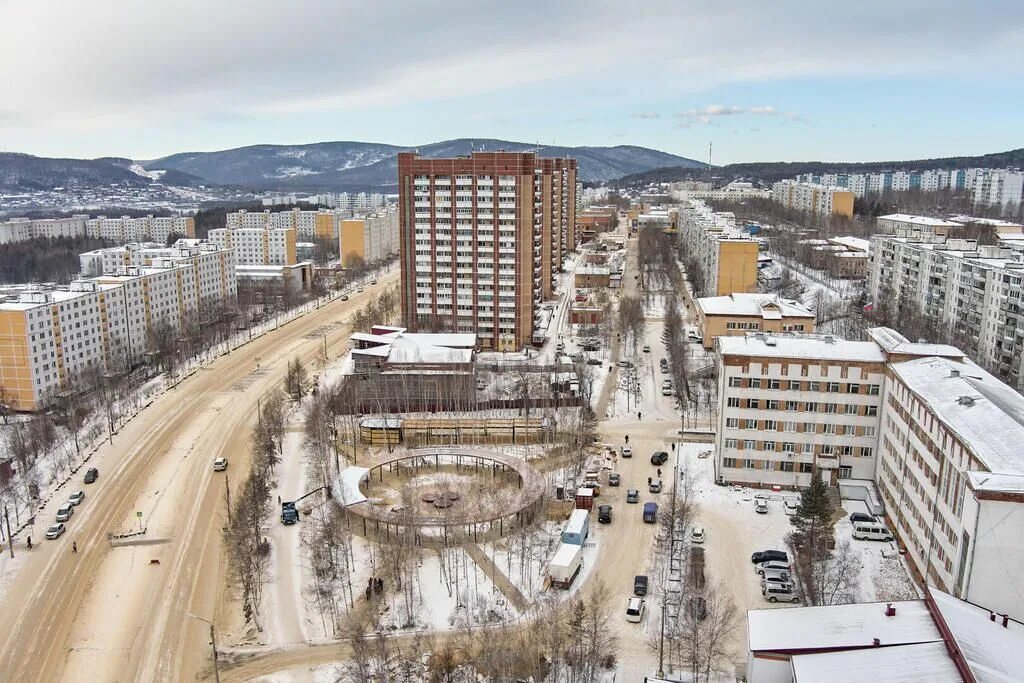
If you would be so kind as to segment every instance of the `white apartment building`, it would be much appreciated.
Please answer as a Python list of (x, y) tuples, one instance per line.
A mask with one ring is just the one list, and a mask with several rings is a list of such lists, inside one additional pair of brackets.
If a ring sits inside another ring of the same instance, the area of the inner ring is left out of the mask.
[(874, 477), (878, 414), (882, 401), (885, 355), (875, 342), (851, 342), (824, 335), (776, 335), (759, 333), (742, 337), (719, 337), (717, 341), (720, 401), (716, 437), (716, 475), (719, 481), (761, 486), (806, 487), (817, 467), (826, 482), (833, 485), (843, 478), (870, 479)]
[(678, 211), (679, 238), (687, 256), (695, 258), (701, 266), (701, 273), (691, 273), (689, 277), (702, 278), (699, 284), (703, 296), (726, 296), (736, 293), (751, 293), (757, 291), (757, 269), (758, 243), (745, 231), (736, 226), (734, 214), (727, 212), (715, 212), (702, 201), (693, 200), (683, 204)]
[(136, 218), (128, 217), (110, 218), (102, 216), (86, 220), (85, 234), (91, 237), (105, 239), (118, 244), (124, 244), (150, 241), (165, 244), (170, 235), (177, 234), (184, 238), (195, 238), (194, 217), (160, 217), (148, 216)]
[(877, 481), (889, 521), (916, 573), (938, 588), (976, 604), (985, 604), (1019, 619), (1024, 617), (1024, 458), (1024, 397), (970, 361), (928, 356), (889, 365), (880, 441)]
[(71, 237), (77, 237), (86, 235), (87, 215), (76, 215), (68, 218), (39, 219), (17, 218), (6, 221), (0, 221), (0, 244), (46, 238)]
[(340, 221), (347, 216), (346, 211), (320, 210), (304, 210), (296, 208), (289, 211), (272, 212), (268, 210), (261, 212), (252, 212), (242, 211), (226, 214), (226, 228), (232, 230), (243, 229), (294, 229), (298, 240), (311, 241), (317, 239), (338, 240)]
[(974, 192), (973, 196), (975, 205), (992, 206), (998, 205), (1004, 208), (1019, 207), (1024, 199), (1024, 173), (1014, 170), (1001, 169), (997, 170), (987, 169), (978, 173), (975, 179), (973, 188)]
[(357, 258), (366, 263), (376, 263), (397, 255), (400, 247), (398, 209), (390, 209), (342, 220), (340, 229), (339, 252), (343, 264), (347, 265)]
[(221, 251), (174, 258), (154, 258), (150, 267), (126, 266), (114, 274), (74, 282), (66, 289), (24, 291), (17, 300), (0, 303), (0, 384), (11, 398), (11, 405), (18, 410), (37, 410), (45, 407), (54, 396), (76, 382), (85, 372), (124, 368), (140, 361), (149, 346), (149, 331), (162, 323), (179, 332), (202, 323), (204, 309), (234, 303), (236, 292), (232, 251)]
[(237, 265), (294, 265), (297, 261), (297, 237), (295, 228), (223, 228), (210, 230), (208, 236), (209, 241), (221, 249), (232, 249), (235, 253), (235, 257)]
[(791, 209), (819, 216), (840, 216), (853, 217), (853, 193), (844, 188), (816, 183), (799, 182), (791, 180), (783, 180), (773, 184), (771, 196), (774, 202)]
[(993, 246), (978, 246), (975, 241), (934, 238), (912, 238), (877, 235), (872, 238), (867, 294), (876, 307), (885, 305), (894, 307), (893, 314), (897, 316), (904, 312), (918, 312), (931, 320), (977, 363), (1013, 386), (1024, 389), (1024, 376), (1021, 371), (1021, 359), (1024, 354), (1024, 311), (1021, 298), (1021, 286), (1024, 275), (1024, 253), (1009, 248)]

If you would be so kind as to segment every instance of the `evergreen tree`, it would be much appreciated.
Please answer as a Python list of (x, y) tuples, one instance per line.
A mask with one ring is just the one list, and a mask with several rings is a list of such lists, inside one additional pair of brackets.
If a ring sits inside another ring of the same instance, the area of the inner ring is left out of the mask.
[(822, 550), (824, 542), (831, 534), (834, 507), (828, 496), (827, 487), (822, 479), (819, 471), (815, 471), (812, 477), (810, 486), (801, 492), (801, 499), (796, 511), (790, 518), (791, 522), (804, 546), (810, 549), (815, 554)]

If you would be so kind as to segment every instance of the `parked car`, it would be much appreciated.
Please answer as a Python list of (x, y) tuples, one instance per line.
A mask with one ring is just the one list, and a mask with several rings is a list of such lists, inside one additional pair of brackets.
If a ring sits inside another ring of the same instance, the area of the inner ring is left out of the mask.
[(609, 474), (608, 481), (609, 486), (615, 487), (620, 486), (621, 482), (621, 478), (619, 473), (614, 472)]
[(78, 492), (72, 493), (69, 497), (68, 501), (71, 505), (76, 506), (80, 505), (84, 500), (85, 496), (84, 491), (79, 490)]
[(626, 621), (634, 623), (638, 623), (642, 621), (645, 611), (645, 600), (638, 597), (633, 597), (628, 600), (626, 612)]
[(595, 366), (599, 366), (602, 365), (602, 360), (598, 358), (590, 358), (585, 362), (589, 365)]
[(787, 552), (775, 550), (764, 550), (753, 553), (751, 557), (751, 563), (758, 564), (769, 561), (775, 561), (788, 562), (788, 557)]
[(629, 503), (639, 503), (639, 494), (637, 489), (627, 489), (626, 502)]
[(646, 595), (648, 591), (649, 579), (647, 575), (636, 575), (634, 578), (634, 587), (633, 591), (636, 596), (642, 596)]
[(225, 471), (228, 463), (226, 458), (220, 457), (215, 459), (213, 463), (213, 467), (214, 471)]
[(663, 451), (658, 451), (653, 453), (650, 459), (650, 463), (655, 466), (660, 466), (666, 463), (669, 457), (667, 452)]
[(761, 498), (757, 498), (755, 501), (755, 512), (762, 514), (766, 514), (768, 511), (768, 503), (766, 499)]
[(671, 396), (673, 393), (673, 388), (670, 380), (666, 379), (663, 383), (661, 387), (661, 394), (664, 396)]
[(668, 374), (669, 372), (669, 366), (666, 364), (662, 364), (660, 370), (661, 370), (661, 374)]
[(564, 351), (565, 347), (565, 345), (563, 341), (558, 341), (556, 345), (556, 352), (560, 352)]
[(56, 515), (56, 522), (65, 522), (70, 519), (74, 512), (74, 505), (69, 502), (58, 508)]
[(799, 597), (794, 593), (792, 585), (766, 585), (762, 587), (762, 595), (769, 603), (774, 603), (780, 600), (787, 601), (794, 603), (799, 602)]
[(707, 606), (705, 598), (698, 596), (691, 596), (688, 601), (689, 612), (691, 617), (696, 620), (701, 621), (705, 619), (707, 615)]
[(789, 569), (767, 569), (757, 572), (760, 574), (762, 582), (769, 583), (791, 583), (791, 575)]
[(620, 448), (620, 453), (622, 458), (632, 458), (632, 449), (629, 445), (625, 445)]
[(859, 512), (853, 512), (849, 517), (850, 522), (855, 525), (859, 522), (875, 523), (878, 521), (874, 516), (867, 513)]
[(349, 296), (346, 294), (345, 294), (340, 297), (342, 301), (347, 301), (349, 300)]
[(378, 279), (372, 279), (370, 282), (371, 285), (376, 285), (378, 281), (376, 280)]
[(612, 505), (600, 505), (598, 508), (598, 519), (599, 523), (609, 524), (612, 520)]
[(634, 367), (632, 362), (625, 360), (621, 360), (616, 363), (616, 365), (621, 368), (630, 368)]
[(657, 520), (658, 507), (656, 502), (645, 502), (643, 508), (643, 523), (655, 523)]
[(693, 528), (691, 532), (691, 543), (698, 544), (702, 544), (705, 539), (705, 533), (704, 528), (699, 526)]
[(84, 478), (84, 484), (91, 484), (98, 480), (98, 468), (89, 468), (86, 472)]
[(795, 500), (790, 499), (786, 499), (783, 504), (784, 506), (784, 510), (786, 515), (791, 515), (795, 514), (799, 506), (799, 502)]
[(362, 287), (358, 287), (357, 289), (357, 293), (362, 293), (364, 292), (364, 288)]
[(646, 344), (642, 347), (643, 352), (645, 353), (649, 353), (650, 351), (650, 346)]
[(56, 523), (47, 528), (45, 535), (47, 539), (53, 540), (58, 538), (65, 532), (66, 528), (63, 523)]
[(777, 560), (769, 560), (755, 565), (755, 572), (760, 575), (764, 575), (766, 571), (779, 572), (783, 572), (788, 575), (791, 571), (790, 563)]
[(660, 493), (662, 489), (662, 483), (661, 479), (655, 478), (650, 481), (649, 486), (649, 493)]

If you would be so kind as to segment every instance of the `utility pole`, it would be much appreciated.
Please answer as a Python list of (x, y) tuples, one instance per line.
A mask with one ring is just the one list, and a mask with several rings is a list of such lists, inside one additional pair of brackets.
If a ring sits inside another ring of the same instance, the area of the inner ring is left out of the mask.
[(226, 497), (227, 511), (229, 526), (232, 524), (231, 515), (231, 504), (229, 484), (229, 479), (227, 474), (225, 474), (225, 493)]
[(8, 509), (6, 504), (4, 508), (4, 513), (6, 524), (7, 538), (9, 546), (10, 556), (12, 558), (14, 558), (14, 554), (13, 545), (14, 545), (10, 527)]
[(219, 666), (218, 653), (216, 643), (216, 637), (214, 624), (211, 621), (189, 612), (189, 616), (205, 623), (209, 626), (210, 642), (212, 649), (213, 667), (214, 669), (215, 683), (220, 683), (219, 672)]

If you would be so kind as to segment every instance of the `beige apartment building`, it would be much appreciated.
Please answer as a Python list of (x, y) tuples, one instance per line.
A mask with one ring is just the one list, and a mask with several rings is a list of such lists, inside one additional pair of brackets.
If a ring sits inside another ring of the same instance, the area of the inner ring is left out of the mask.
[(822, 217), (841, 217), (852, 218), (854, 206), (854, 193), (844, 188), (790, 180), (782, 180), (773, 185), (771, 196), (773, 201), (787, 208)]
[(298, 262), (296, 232), (295, 228), (241, 228), (237, 229), (224, 228), (209, 230), (208, 240), (221, 249), (234, 249), (237, 265), (293, 265)]
[(815, 314), (795, 300), (784, 299), (775, 294), (753, 293), (737, 293), (726, 296), (697, 298), (696, 305), (699, 326), (705, 349), (713, 350), (717, 338), (723, 336), (744, 336), (751, 332), (782, 332), (813, 333), (815, 329)]
[(694, 200), (683, 205), (678, 214), (679, 236), (685, 255), (694, 257), (700, 265), (701, 273), (688, 273), (702, 294), (709, 296), (725, 296), (735, 293), (753, 293), (758, 291), (757, 275), (758, 243), (746, 232), (736, 226), (734, 214), (727, 212), (715, 212), (703, 202)]
[(341, 220), (340, 231), (339, 252), (342, 263), (346, 267), (357, 261), (368, 264), (380, 262), (399, 254), (399, 222), (397, 209), (393, 208), (363, 216)]
[(351, 213), (343, 210), (306, 210), (295, 208), (287, 211), (273, 212), (269, 210), (258, 212), (237, 211), (226, 215), (226, 228), (232, 230), (243, 229), (295, 229), (298, 241), (326, 240), (335, 241), (339, 240), (340, 222)]

